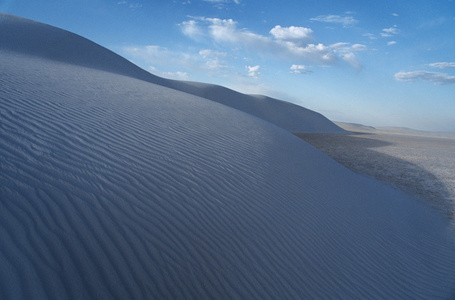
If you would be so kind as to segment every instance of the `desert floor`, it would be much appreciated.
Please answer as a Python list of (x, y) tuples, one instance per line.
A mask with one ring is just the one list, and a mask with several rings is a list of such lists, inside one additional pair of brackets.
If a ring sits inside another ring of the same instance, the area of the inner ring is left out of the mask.
[(345, 166), (358, 173), (369, 176), (393, 186), (415, 196), (419, 199), (429, 202), (433, 206), (442, 211), (455, 220), (455, 138), (451, 138), (413, 135), (380, 131), (369, 132), (364, 131), (345, 134), (295, 134), (301, 138), (311, 144)]

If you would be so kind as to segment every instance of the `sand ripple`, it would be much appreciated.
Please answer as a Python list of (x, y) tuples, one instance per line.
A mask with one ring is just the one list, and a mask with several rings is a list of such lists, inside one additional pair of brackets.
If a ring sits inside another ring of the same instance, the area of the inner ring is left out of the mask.
[(209, 101), (127, 77), (6, 52), (0, 54), (1, 176), (0, 223), (0, 299), (255, 299), (340, 298), (425, 299), (448, 298), (455, 293), (455, 242), (445, 219), (436, 212), (401, 193), (369, 179), (356, 175), (285, 131), (248, 115)]

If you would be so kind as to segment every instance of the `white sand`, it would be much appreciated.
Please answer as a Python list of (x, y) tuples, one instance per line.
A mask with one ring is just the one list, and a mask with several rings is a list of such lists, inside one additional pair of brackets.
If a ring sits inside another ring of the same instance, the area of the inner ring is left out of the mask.
[[(93, 43), (67, 32), (0, 13), (0, 196), (0, 299), (374, 299), (446, 299), (455, 296), (455, 239), (448, 221), (443, 215), (403, 193), (352, 172), (285, 130), (251, 115), (213, 101), (139, 79), (125, 61)], [(270, 105), (256, 106), (270, 114)], [(308, 130), (321, 129), (318, 124), (310, 124)], [(44, 41), (54, 41), (53, 46), (46, 48)], [(298, 120), (290, 120), (290, 124), (305, 124)]]
[(345, 129), (358, 130), (352, 134), (297, 134), (303, 139), (324, 152), (337, 161), (356, 172), (378, 179), (428, 202), (453, 218), (455, 211), (455, 139), (449, 134), (438, 133), (437, 136), (429, 136), (422, 132), (416, 132), (420, 135), (412, 134), (404, 134), (398, 130), (379, 131), (367, 128), (343, 126)]

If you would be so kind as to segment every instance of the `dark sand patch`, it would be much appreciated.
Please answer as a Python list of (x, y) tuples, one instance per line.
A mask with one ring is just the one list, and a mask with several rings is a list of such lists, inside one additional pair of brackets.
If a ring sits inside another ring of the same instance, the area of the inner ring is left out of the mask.
[(358, 173), (369, 176), (393, 186), (428, 202), (435, 207), (453, 218), (455, 214), (455, 139), (450, 138), (419, 136), (396, 133), (377, 132), (373, 133), (361, 132), (353, 132), (349, 134), (295, 134), (301, 138), (311, 144), (345, 166)]

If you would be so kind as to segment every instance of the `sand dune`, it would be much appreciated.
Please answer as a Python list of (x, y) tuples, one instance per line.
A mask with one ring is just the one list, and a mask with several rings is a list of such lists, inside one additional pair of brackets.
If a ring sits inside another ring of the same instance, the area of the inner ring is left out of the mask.
[[(30, 49), (10, 48), (2, 44), (0, 51), (0, 135), (1, 139), (0, 260), (0, 299), (311, 299), (372, 299), (445, 299), (455, 296), (455, 239), (449, 222), (438, 212), (408, 196), (371, 179), (355, 174), (290, 133), (270, 123), (219, 103), (112, 71), (109, 67), (72, 64), (44, 55), (30, 55)], [(11, 23), (9, 29), (22, 28), (18, 37), (29, 29), (19, 26), (23, 20), (3, 15), (0, 19), (0, 38), (3, 33), (5, 19)], [(42, 25), (30, 23), (39, 35)]]
[(217, 85), (171, 80), (156, 76), (149, 73), (109, 50), (82, 37), (67, 31), (44, 24), (6, 14), (0, 12), (0, 21), (2, 25), (0, 39), (0, 49), (72, 64), (101, 70), (131, 77), (157, 84), (211, 100), (240, 110), (270, 122), (291, 132), (345, 132), (339, 127), (319, 113), (304, 108), (287, 102), (268, 97), (253, 95), (246, 95)]

